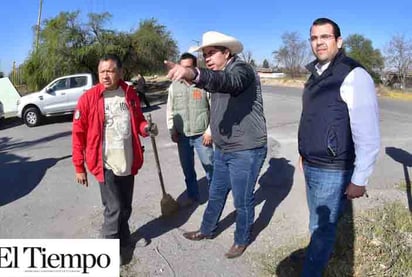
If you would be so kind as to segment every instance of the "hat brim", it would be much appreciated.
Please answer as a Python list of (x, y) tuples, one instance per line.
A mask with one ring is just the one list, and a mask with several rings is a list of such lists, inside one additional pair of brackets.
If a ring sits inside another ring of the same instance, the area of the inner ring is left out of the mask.
[(243, 49), (243, 45), (240, 42), (236, 41), (225, 41), (227, 42), (222, 41), (224, 42), (212, 43), (211, 43), (199, 46), (192, 46), (189, 48), (189, 52), (196, 52), (201, 51), (205, 48), (208, 47), (212, 47), (216, 46), (225, 47), (229, 49), (231, 53), (232, 54), (236, 54), (241, 53)]

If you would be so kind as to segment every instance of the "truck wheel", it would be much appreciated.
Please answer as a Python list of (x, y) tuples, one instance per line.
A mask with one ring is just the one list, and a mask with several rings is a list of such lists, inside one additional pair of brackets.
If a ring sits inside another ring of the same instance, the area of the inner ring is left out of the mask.
[(24, 113), (24, 123), (29, 127), (34, 127), (38, 125), (39, 125), (41, 115), (38, 109), (34, 107), (29, 107)]

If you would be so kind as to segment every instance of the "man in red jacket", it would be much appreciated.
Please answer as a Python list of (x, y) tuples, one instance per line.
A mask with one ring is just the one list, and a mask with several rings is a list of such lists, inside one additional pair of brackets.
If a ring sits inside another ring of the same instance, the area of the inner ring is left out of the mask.
[(104, 222), (102, 228), (102, 237), (107, 238), (120, 238), (120, 247), (128, 246), (130, 240), (130, 232), (128, 222), (131, 214), (134, 182), (134, 177), (143, 164), (143, 153), (139, 135), (145, 137), (149, 135), (156, 136), (158, 132), (156, 124), (148, 125), (141, 111), (139, 98), (133, 88), (125, 83), (122, 79), (122, 65), (120, 59), (115, 55), (106, 55), (100, 59), (98, 67), (99, 83), (86, 92), (80, 97), (74, 114), (72, 140), (72, 153), (76, 182), (88, 187), (88, 181), (85, 164), (90, 172), (95, 176), (100, 185), (101, 196), (104, 207)]

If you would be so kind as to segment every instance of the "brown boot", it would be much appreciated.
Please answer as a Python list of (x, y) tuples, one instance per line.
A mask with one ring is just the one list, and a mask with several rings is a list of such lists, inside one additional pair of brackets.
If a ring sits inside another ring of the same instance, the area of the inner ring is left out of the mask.
[(229, 259), (234, 258), (241, 256), (247, 247), (247, 245), (241, 245), (233, 244), (231, 248), (229, 250), (225, 255), (225, 257)]

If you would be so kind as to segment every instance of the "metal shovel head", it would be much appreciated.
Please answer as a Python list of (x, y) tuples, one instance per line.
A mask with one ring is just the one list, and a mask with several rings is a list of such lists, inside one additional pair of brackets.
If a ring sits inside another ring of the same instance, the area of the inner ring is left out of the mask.
[(161, 205), (161, 214), (166, 217), (171, 215), (178, 211), (179, 207), (179, 204), (173, 198), (170, 194), (164, 194), (162, 198), (160, 203)]

